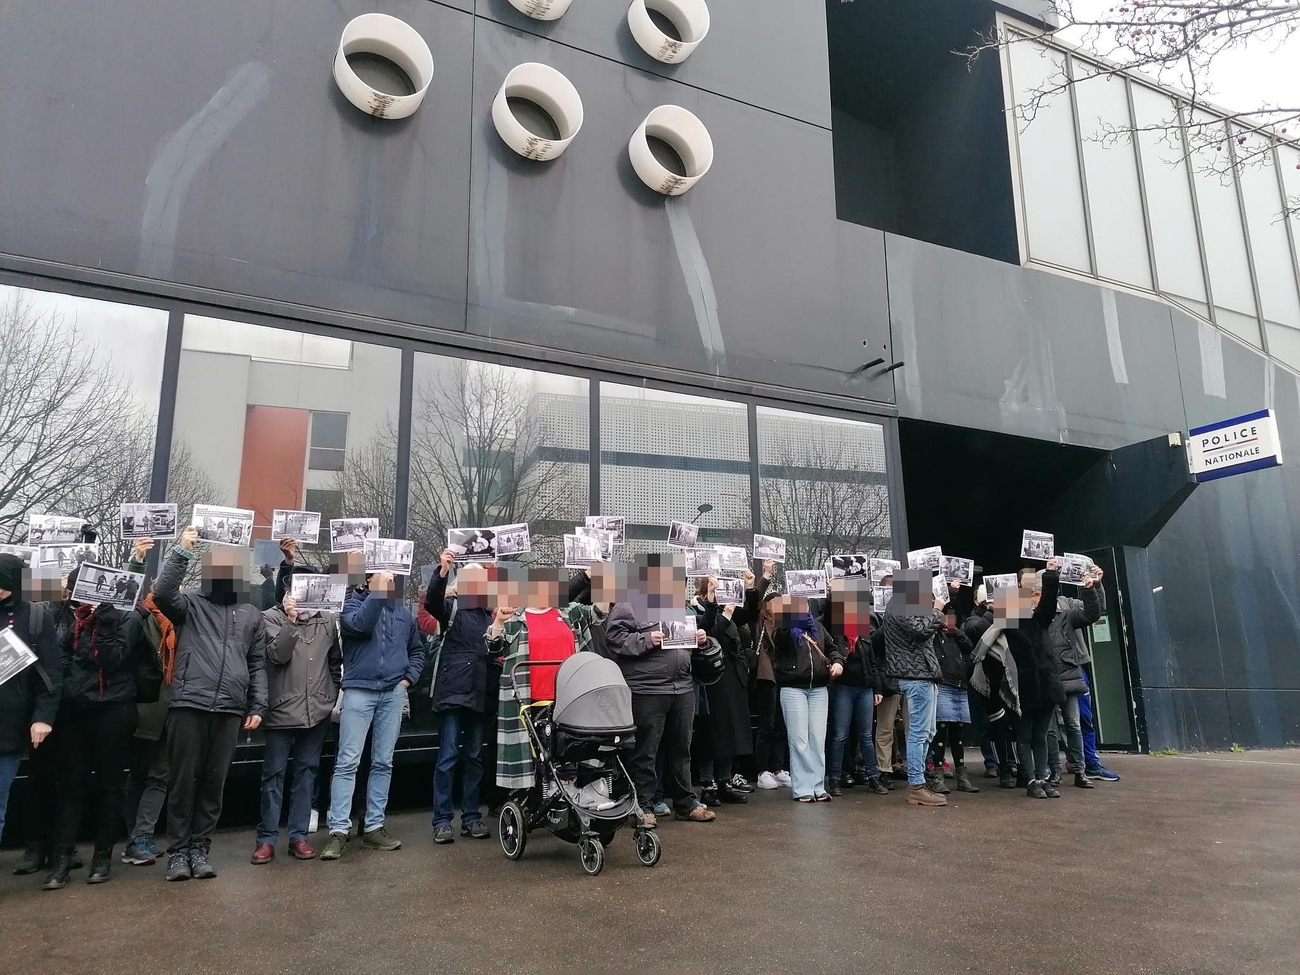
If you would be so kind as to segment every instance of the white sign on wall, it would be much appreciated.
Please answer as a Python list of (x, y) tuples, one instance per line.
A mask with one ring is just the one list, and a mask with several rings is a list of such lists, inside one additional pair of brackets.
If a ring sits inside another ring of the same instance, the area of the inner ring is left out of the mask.
[(1247, 415), (1189, 430), (1188, 448), (1190, 472), (1201, 482), (1283, 464), (1276, 422), (1271, 410), (1262, 410)]

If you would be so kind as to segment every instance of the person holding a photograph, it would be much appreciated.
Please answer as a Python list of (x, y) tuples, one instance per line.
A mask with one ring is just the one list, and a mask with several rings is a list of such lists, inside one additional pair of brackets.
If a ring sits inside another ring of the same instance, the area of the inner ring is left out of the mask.
[[(45, 605), (28, 600), (23, 579), (28, 569), (17, 555), (0, 553), (0, 627), (10, 630), (36, 655), (38, 661), (0, 685), (0, 834), (3, 830), (10, 791), (20, 763), (29, 750), (35, 755), (41, 753), (55, 725), (61, 697), (62, 669), (59, 644), (54, 623)], [(32, 870), (18, 869), (27, 874), (39, 868), (43, 852), (38, 841)]]
[[(1066, 700), (1061, 709), (1066, 730), (1066, 749), (1074, 774), (1075, 787), (1089, 789), (1094, 787), (1087, 774), (1081, 723), (1080, 699), (1089, 692), (1084, 669), (1091, 661), (1091, 653), (1083, 631), (1100, 619), (1105, 610), (1104, 591), (1099, 584), (1105, 572), (1094, 564), (1086, 573), (1080, 588), (1081, 600), (1059, 595), (1056, 602), (1056, 612), (1049, 630), (1049, 648), (1056, 663)], [(1059, 766), (1059, 745), (1054, 734), (1049, 734), (1048, 749), (1050, 758)], [(1042, 586), (1036, 582), (1033, 594), (1034, 605), (1042, 601)], [(1057, 771), (1052, 777), (1056, 785), (1060, 777)]]
[(433, 778), (433, 839), (438, 844), (454, 843), (453, 831), (455, 784), (458, 767), (461, 774), (461, 836), (479, 839), (489, 838), (491, 834), (481, 815), (480, 805), (483, 764), (482, 751), (490, 708), (496, 703), (495, 695), (489, 695), (487, 654), (484, 639), (495, 614), (489, 604), (489, 569), (481, 563), (464, 564), (457, 572), (456, 596), (448, 596), (448, 580), (455, 566), (455, 554), (449, 549), (442, 551), (424, 600), (424, 608), (436, 620), (443, 635), (432, 692), (432, 703), (439, 722), (439, 750)]
[(908, 804), (924, 806), (944, 806), (947, 799), (931, 790), (926, 777), (926, 763), (936, 728), (937, 684), (941, 676), (934, 640), (946, 628), (942, 609), (948, 601), (942, 596), (935, 597), (931, 591), (929, 569), (899, 571), (894, 578), (893, 597), (881, 620), (885, 673), (898, 682), (902, 700), (907, 709), (907, 746)]
[(971, 722), (967, 683), (973, 645), (958, 622), (973, 611), (972, 590), (958, 582), (950, 582), (951, 599), (944, 610), (945, 629), (934, 641), (941, 673), (938, 684), (936, 714), (937, 730), (933, 744), (931, 790), (941, 796), (950, 792), (944, 781), (945, 744), (952, 757), (957, 790), (961, 792), (974, 793), (981, 791), (971, 781), (965, 765), (964, 735)]
[(831, 801), (826, 786), (826, 736), (829, 702), (828, 685), (843, 674), (844, 655), (809, 611), (808, 599), (799, 596), (779, 595), (766, 603), (768, 635), (773, 649), (772, 664), (788, 736), (792, 798), (805, 803)]
[[(689, 605), (699, 623), (722, 647), (723, 675), (714, 683), (703, 688), (707, 708), (701, 722), (703, 746), (696, 754), (709, 756), (700, 760), (702, 790), (725, 803), (745, 803), (752, 787), (740, 772), (734, 768), (736, 759), (753, 754), (753, 741), (750, 729), (748, 688), (754, 644), (747, 606), (730, 604), (716, 605), (717, 580), (712, 577), (696, 579), (696, 594)], [(706, 805), (713, 805), (709, 797), (702, 797)], [(704, 772), (711, 765), (712, 775), (706, 777)]]
[(787, 767), (787, 741), (772, 660), (774, 653), (772, 638), (774, 623), (769, 602), (780, 593), (771, 587), (776, 563), (767, 559), (763, 564), (762, 575), (756, 579), (751, 571), (746, 570), (744, 577), (746, 588), (745, 615), (754, 621), (751, 625), (753, 648), (751, 652), (751, 708), (756, 717), (754, 753), (757, 778), (755, 785), (758, 789), (771, 790), (791, 786), (791, 777)]
[(874, 709), (884, 698), (876, 689), (879, 681), (870, 642), (871, 629), (869, 580), (863, 574), (833, 581), (825, 609), (824, 625), (844, 661), (844, 670), (839, 679), (830, 685), (830, 737), (827, 752), (827, 791), (833, 797), (840, 795), (845, 752), (853, 725), (857, 725), (862, 760), (867, 772), (866, 785), (871, 792), (884, 795), (890, 792), (881, 780), (874, 734)]
[[(653, 552), (638, 558), (634, 583), (637, 592), (627, 594), (637, 602), (616, 602), (610, 611), (606, 627), (606, 643), (620, 667), (632, 693), (632, 708), (636, 731), (636, 747), (628, 767), (647, 826), (658, 825), (652, 809), (657, 783), (656, 757), (662, 741), (668, 750), (667, 786), (679, 820), (702, 823), (716, 820), (716, 815), (699, 801), (691, 783), (691, 745), (696, 704), (691, 648), (666, 648), (660, 619), (644, 619), (647, 615), (680, 599), (684, 577), (683, 561)], [(696, 629), (697, 646), (712, 640), (703, 629)]]
[(348, 594), (341, 617), (344, 666), (338, 752), (332, 780), (328, 823), (329, 835), (320, 859), (337, 861), (343, 854), (350, 829), (350, 814), (357, 773), (367, 734), (371, 734), (371, 762), (361, 840), (368, 848), (387, 852), (400, 849), (401, 843), (386, 830), (385, 822), (394, 751), (409, 690), (419, 680), (425, 661), (424, 646), (414, 614), (401, 599), (402, 586), (391, 572), (379, 572), (367, 575), (367, 587)]
[[(240, 730), (258, 729), (267, 706), (264, 624), (247, 582), (248, 553), (233, 547), (215, 546), (199, 555), (197, 530), (188, 525), (164, 560), (153, 588), (154, 601), (177, 631), (175, 667), (166, 731), (170, 777), (167, 815), (170, 837), (166, 880), (210, 879), (217, 875), (210, 858), (211, 840), (222, 810), (224, 786)], [(201, 562), (200, 590), (181, 591), (180, 584), (195, 559)]]
[[(113, 846), (123, 827), (125, 780), (137, 718), (136, 711), (138, 656), (147, 650), (135, 610), (122, 611), (108, 603), (76, 605), (72, 630), (66, 634), (62, 647), (63, 692), (59, 712), (58, 756), (60, 768), (55, 836), (44, 890), (57, 890), (66, 887), (93, 773), (98, 800), (93, 813), (95, 844), (88, 884), (110, 880)], [(67, 588), (74, 592), (80, 572), (89, 570), (78, 566), (68, 577)]]
[(251, 863), (266, 864), (274, 857), (282, 808), (287, 764), (292, 757), (293, 773), (289, 788), (289, 850), (294, 859), (313, 860), (317, 855), (307, 839), (322, 749), (331, 721), (331, 715), (339, 694), (343, 657), (336, 616), (316, 610), (300, 610), (292, 595), (285, 597), (281, 606), (263, 611), (270, 706), (263, 721), (264, 754), (261, 775), (261, 814)]

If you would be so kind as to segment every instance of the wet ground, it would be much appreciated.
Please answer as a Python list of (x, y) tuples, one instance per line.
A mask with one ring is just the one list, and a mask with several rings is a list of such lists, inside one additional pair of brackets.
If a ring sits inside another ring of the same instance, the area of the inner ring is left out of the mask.
[(364, 851), (354, 842), (338, 863), (296, 862), (283, 855), (267, 866), (250, 866), (251, 831), (219, 833), (213, 850), (220, 875), (215, 881), (165, 884), (161, 867), (116, 866), (112, 883), (88, 887), (83, 870), (63, 892), (42, 893), (38, 878), (10, 876), (18, 851), (0, 852), (0, 973), (348, 973), (502, 971), (673, 971), (927, 973), (1296, 973), (1300, 960), (1300, 751), (1232, 755), (1107, 759), (1124, 780), (1043, 802), (993, 788), (933, 810), (907, 807), (901, 791), (885, 798), (852, 792), (830, 804), (807, 806), (789, 802), (789, 792), (759, 793), (747, 807), (723, 807), (715, 824), (666, 823), (659, 831), (666, 851), (654, 870), (636, 863), (630, 830), (618, 835), (599, 878), (584, 876), (574, 847), (535, 833), (521, 862), (508, 862), (494, 839), (433, 846), (426, 813), (400, 813), (388, 825), (406, 844), (394, 854)]

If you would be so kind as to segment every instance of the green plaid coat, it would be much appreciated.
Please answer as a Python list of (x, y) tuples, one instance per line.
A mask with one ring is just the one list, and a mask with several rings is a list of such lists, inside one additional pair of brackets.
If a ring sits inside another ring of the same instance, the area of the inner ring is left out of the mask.
[[(535, 785), (535, 764), (532, 746), (520, 715), (520, 705), (531, 703), (528, 668), (521, 669), (516, 675), (518, 694), (517, 698), (510, 677), (511, 666), (517, 661), (529, 659), (528, 626), (521, 610), (505, 623), (502, 635), (493, 638), (489, 629), (485, 636), (490, 652), (503, 658), (503, 669), (499, 688), (496, 780), (498, 785), (508, 790), (527, 789)], [(559, 611), (574, 633), (576, 652), (594, 650), (591, 626), (603, 621), (604, 614), (588, 605), (574, 603)]]

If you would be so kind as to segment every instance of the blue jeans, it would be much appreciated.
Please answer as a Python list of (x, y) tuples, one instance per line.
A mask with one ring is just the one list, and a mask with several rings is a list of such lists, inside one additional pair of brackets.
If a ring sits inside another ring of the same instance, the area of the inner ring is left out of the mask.
[(844, 751), (855, 719), (857, 723), (860, 750), (868, 775), (874, 777), (879, 775), (873, 730), (874, 708), (874, 689), (833, 683), (830, 687), (830, 743), (827, 755), (827, 775), (831, 780), (841, 779)]
[(330, 833), (347, 833), (356, 775), (367, 732), (371, 730), (371, 758), (363, 832), (370, 832), (383, 826), (391, 777), (394, 749), (400, 730), (406, 689), (399, 684), (386, 692), (352, 688), (344, 690), (340, 724), (338, 752), (332, 781), (328, 825)]
[(462, 826), (481, 820), (480, 803), (480, 787), (483, 775), (482, 748), (485, 729), (485, 715), (468, 709), (452, 707), (441, 712), (440, 719), (438, 755), (433, 778), (434, 804), (433, 827), (450, 826), (454, 817), (453, 794), (456, 765), (464, 761), (461, 813)]
[(1017, 734), (1020, 763), (1022, 772), (1031, 772), (1030, 779), (1047, 780), (1049, 773), (1048, 738), (1048, 727), (1054, 719), (1055, 709), (1050, 703), (1043, 707), (1025, 710), (1019, 717), (1017, 723)]
[[(1080, 722), (1086, 769), (1095, 770), (1101, 766), (1100, 758), (1096, 748), (1096, 734), (1090, 693), (1086, 693), (1079, 696)], [(1089, 682), (1085, 671), (1084, 677), (1085, 685)]]
[(795, 798), (808, 797), (825, 794), (825, 769), (828, 692), (826, 687), (815, 688), (780, 687), (780, 702), (786, 726), (790, 753), (790, 769), (792, 781), (792, 793)]
[(15, 778), (22, 756), (16, 752), (11, 754), (0, 754), (0, 836), (3, 835), (6, 808), (12, 784)]
[(909, 786), (925, 785), (926, 763), (932, 741), (936, 732), (937, 702), (937, 685), (932, 681), (900, 679), (898, 683), (908, 709), (907, 748), (907, 769)]
[(306, 840), (309, 831), (311, 811), (322, 747), (331, 722), (325, 721), (312, 728), (284, 730), (272, 729), (264, 732), (264, 757), (261, 776), (261, 818), (257, 828), (257, 843), (275, 844), (278, 838), (287, 762), (292, 755), (293, 771), (290, 787), (288, 829), (290, 841)]

